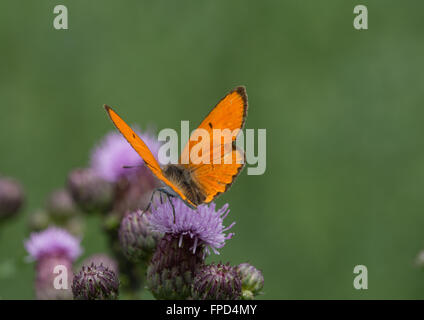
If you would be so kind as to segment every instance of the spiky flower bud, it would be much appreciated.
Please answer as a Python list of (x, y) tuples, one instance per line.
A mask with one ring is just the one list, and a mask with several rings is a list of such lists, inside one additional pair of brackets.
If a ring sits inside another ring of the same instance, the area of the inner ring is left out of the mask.
[(46, 208), (47, 212), (51, 215), (54, 220), (63, 221), (73, 216), (77, 213), (77, 208), (76, 210), (75, 204), (71, 195), (68, 190), (64, 189), (60, 189), (52, 192), (48, 197), (46, 203)]
[(156, 248), (158, 242), (162, 236), (160, 233), (152, 231), (149, 226), (148, 216), (152, 213), (143, 212), (139, 210), (138, 211), (127, 213), (122, 220), (119, 231), (119, 238), (122, 250), (125, 256), (130, 260), (134, 262), (141, 261), (148, 262)]
[(211, 264), (209, 265), (205, 265), (198, 270), (192, 284), (192, 298), (199, 300), (238, 300), (241, 296), (241, 281), (236, 269), (228, 264)]
[(119, 280), (114, 272), (101, 264), (96, 266), (93, 262), (90, 266), (83, 266), (78, 274), (74, 275), (72, 286), (72, 292), (75, 300), (115, 300), (118, 298), (119, 290)]
[(203, 264), (204, 247), (197, 247), (197, 251), (193, 252), (194, 240), (187, 236), (175, 237), (167, 233), (160, 241), (148, 267), (147, 274), (147, 286), (154, 296), (158, 299), (164, 299), (168, 300), (173, 299), (187, 299), (191, 294), (191, 286), (194, 275), (198, 268)]
[(264, 278), (261, 271), (251, 265), (247, 263), (243, 263), (237, 266), (237, 271), (242, 282), (242, 299), (249, 300), (253, 299), (256, 295), (260, 294), (264, 284)]
[(0, 221), (7, 218), (11, 217), (17, 213), (21, 207), (23, 203), (24, 199), (24, 195), (23, 190), (20, 184), (16, 180), (9, 178), (0, 178)]
[(93, 212), (97, 211), (104, 212), (110, 209), (113, 199), (114, 189), (111, 183), (101, 178), (93, 169), (87, 168), (83, 169), (76, 169), (71, 172), (68, 177), (68, 187), (75, 202), (84, 212)]

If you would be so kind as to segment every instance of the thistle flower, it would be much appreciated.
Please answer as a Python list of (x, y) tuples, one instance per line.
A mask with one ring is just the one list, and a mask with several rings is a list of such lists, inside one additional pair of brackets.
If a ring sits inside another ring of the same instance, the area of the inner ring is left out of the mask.
[(31, 234), (29, 239), (25, 243), (25, 247), (32, 259), (38, 261), (47, 256), (60, 256), (65, 257), (71, 261), (73, 261), (81, 255), (82, 249), (80, 246), (80, 239), (73, 236), (65, 230), (55, 227), (51, 227), (41, 232)]
[(240, 299), (242, 291), (241, 281), (236, 269), (228, 264), (212, 264), (202, 266), (196, 273), (192, 286), (192, 298), (200, 300), (236, 300)]
[(23, 190), (20, 184), (15, 180), (11, 178), (0, 178), (0, 221), (7, 218), (11, 217), (17, 213), (21, 207), (23, 203), (24, 199), (24, 195)]
[(68, 187), (74, 200), (81, 209), (85, 212), (89, 212), (98, 211), (103, 212), (108, 210), (111, 206), (113, 198), (113, 185), (99, 176), (95, 171), (89, 168), (83, 169), (76, 169), (71, 172), (68, 177)]
[(247, 263), (243, 263), (237, 266), (237, 271), (242, 283), (242, 299), (249, 300), (253, 299), (256, 295), (260, 294), (264, 284), (264, 278), (261, 271), (251, 265)]
[[(72, 262), (81, 254), (82, 250), (80, 246), (80, 240), (64, 230), (55, 227), (51, 227), (38, 233), (32, 233), (24, 245), (32, 260), (36, 260), (36, 272), (35, 289), (37, 299), (71, 299), (72, 295), (70, 289), (73, 274), (72, 271)], [(60, 277), (59, 285), (54, 282)]]
[(46, 204), (46, 209), (51, 216), (56, 220), (62, 221), (74, 216), (77, 212), (74, 201), (71, 195), (68, 190), (64, 189), (59, 189), (54, 191), (48, 196)]
[(130, 260), (134, 262), (141, 261), (148, 262), (156, 248), (157, 244), (161, 237), (161, 234), (157, 232), (153, 232), (149, 227), (148, 217), (151, 213), (139, 211), (127, 213), (122, 220), (119, 231), (119, 238), (122, 250), (125, 256)]
[(180, 198), (172, 198), (171, 200), (175, 210), (175, 218), (173, 209), (169, 201), (167, 201), (152, 208), (152, 215), (149, 216), (149, 222), (153, 231), (171, 235), (180, 239), (186, 236), (194, 240), (191, 249), (194, 254), (197, 248), (201, 246), (205, 248), (205, 253), (210, 253), (210, 248), (215, 254), (219, 254), (218, 250), (225, 245), (225, 241), (232, 238), (233, 233), (225, 234), (235, 223), (235, 222), (224, 228), (223, 221), (229, 213), (228, 203), (218, 210), (215, 210), (216, 206), (214, 202), (208, 205), (200, 205), (196, 210), (190, 209)]
[[(130, 176), (139, 170), (146, 170), (143, 160), (124, 138), (124, 137), (117, 132), (111, 132), (104, 137), (104, 138), (94, 149), (91, 156), (91, 166), (99, 176), (108, 181), (113, 182), (117, 182), (120, 178)], [(157, 156), (160, 145), (158, 141), (150, 134), (139, 134), (155, 157)], [(124, 168), (124, 166), (134, 166), (134, 168)]]
[(93, 262), (91, 265), (82, 267), (79, 273), (74, 276), (72, 286), (72, 292), (75, 300), (114, 300), (118, 298), (119, 288), (119, 281), (114, 271), (113, 271), (101, 264), (96, 266)]
[(231, 238), (233, 234), (225, 234), (235, 223), (226, 228), (223, 225), (223, 220), (229, 212), (227, 204), (215, 212), (215, 204), (199, 206), (197, 210), (193, 210), (186, 206), (183, 201), (177, 198), (170, 199), (176, 212), (175, 214), (169, 200), (152, 208), (152, 213), (148, 218), (152, 230), (161, 233), (165, 234), (155, 251), (147, 270), (147, 285), (157, 299), (187, 299), (191, 294), (191, 287), (193, 278), (196, 272), (203, 264), (205, 255), (212, 249), (216, 254), (218, 249), (224, 246), (226, 240)]
[(160, 241), (152, 258), (147, 270), (147, 286), (156, 299), (164, 299), (168, 300), (177, 299), (181, 300), (189, 298), (191, 294), (191, 285), (194, 275), (197, 270), (203, 263), (203, 259), (204, 255), (202, 249), (193, 254), (192, 248), (194, 244), (194, 240), (187, 236), (179, 237), (175, 237), (167, 233)]

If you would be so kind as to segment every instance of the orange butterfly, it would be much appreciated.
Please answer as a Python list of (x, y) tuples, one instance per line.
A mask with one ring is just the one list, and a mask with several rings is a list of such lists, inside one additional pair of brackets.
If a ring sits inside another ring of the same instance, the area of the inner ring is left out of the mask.
[[(235, 146), (236, 135), (232, 135), (231, 140), (226, 143), (222, 144), (222, 140), (213, 142), (203, 150), (209, 151), (201, 157), (213, 160), (200, 163), (193, 163), (187, 156), (195, 144), (208, 143), (202, 140), (200, 142), (192, 141), (191, 136), (180, 157), (178, 164), (168, 164), (162, 168), (144, 142), (119, 116), (114, 110), (105, 105), (105, 108), (116, 127), (145, 162), (146, 166), (167, 186), (158, 190), (172, 196), (178, 196), (190, 207), (194, 209), (201, 204), (210, 202), (229, 188), (244, 166), (245, 158), (244, 152)], [(247, 96), (245, 87), (239, 86), (222, 98), (201, 123), (197, 130), (202, 129), (207, 131), (212, 138), (214, 129), (229, 130), (237, 132), (243, 129), (247, 114)], [(216, 148), (220, 148), (218, 154), (221, 159), (216, 160)], [(227, 161), (230, 156), (232, 161)], [(187, 160), (182, 161), (183, 156)]]

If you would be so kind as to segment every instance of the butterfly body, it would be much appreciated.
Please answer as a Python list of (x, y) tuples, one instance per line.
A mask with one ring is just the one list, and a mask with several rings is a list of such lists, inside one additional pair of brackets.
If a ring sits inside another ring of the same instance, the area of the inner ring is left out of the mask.
[[(179, 196), (188, 206), (195, 208), (199, 205), (213, 201), (220, 194), (228, 190), (244, 166), (244, 152), (236, 147), (235, 143), (238, 133), (244, 126), (247, 113), (247, 95), (244, 87), (237, 87), (225, 96), (210, 112), (195, 131), (200, 129), (208, 133), (209, 137), (214, 137), (214, 129), (231, 131), (230, 140), (224, 140), (223, 145), (221, 138), (209, 142), (197, 141), (191, 137), (182, 152), (179, 162), (161, 167), (142, 139), (123, 121), (115, 111), (109, 107), (105, 107), (112, 121), (133, 148), (143, 159), (146, 165), (165, 186), (164, 190), (168, 195)], [(202, 157), (207, 160), (203, 162), (191, 161), (191, 152), (199, 143), (203, 146)]]
[(166, 166), (165, 166), (163, 171), (165, 176), (170, 181), (176, 186), (184, 193), (188, 200), (196, 206), (201, 204), (206, 200), (206, 195), (190, 170), (182, 165), (175, 165), (171, 164)]

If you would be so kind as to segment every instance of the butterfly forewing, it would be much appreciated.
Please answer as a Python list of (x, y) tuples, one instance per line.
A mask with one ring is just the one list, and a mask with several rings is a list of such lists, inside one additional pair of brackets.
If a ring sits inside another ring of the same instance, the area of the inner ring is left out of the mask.
[(144, 161), (149, 168), (155, 175), (155, 176), (167, 185), (181, 197), (185, 201), (192, 205), (191, 201), (170, 181), (165, 177), (161, 168), (159, 164), (147, 146), (143, 141), (125, 122), (111, 107), (105, 106), (105, 108), (114, 124), (121, 133), (129, 143), (140, 156)]
[[(180, 158), (180, 163), (185, 166), (206, 196), (205, 203), (210, 202), (220, 194), (226, 191), (243, 168), (245, 156), (243, 151), (235, 147), (235, 141), (238, 133), (244, 126), (247, 113), (247, 95), (244, 87), (237, 87), (223, 98), (206, 117), (196, 130), (201, 129), (208, 132), (209, 139), (197, 141), (196, 139), (190, 139), (184, 149)], [(206, 150), (206, 154), (202, 152), (201, 158), (209, 160), (201, 163), (194, 162), (192, 152), (194, 147), (202, 150)], [(214, 129), (223, 131), (228, 130), (233, 133), (229, 139), (214, 139)], [(208, 143), (210, 144), (199, 148), (198, 144)]]

